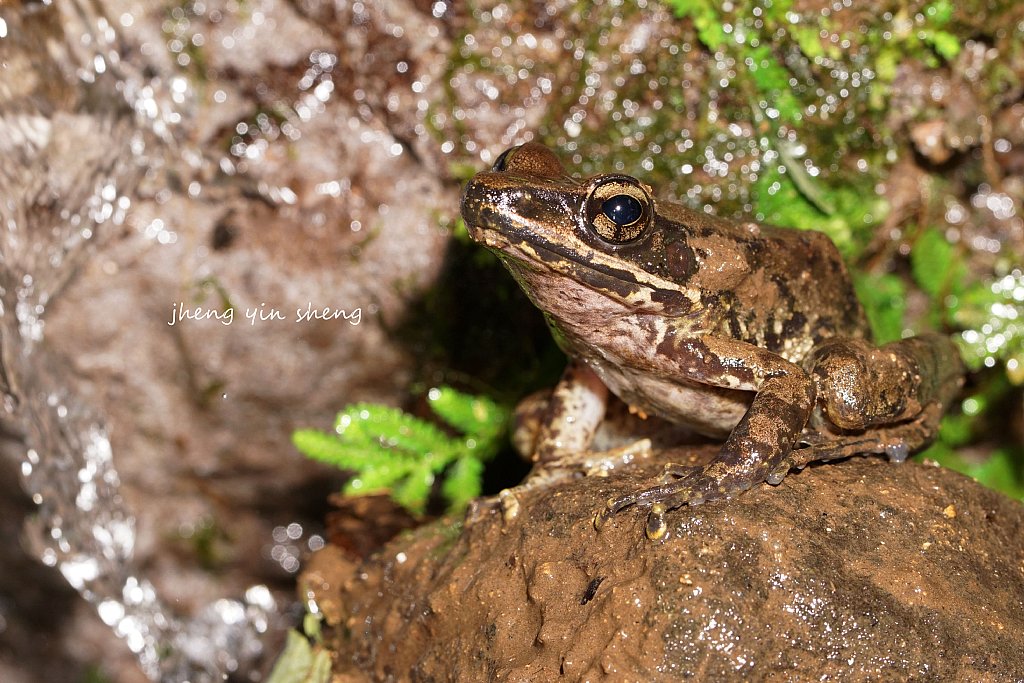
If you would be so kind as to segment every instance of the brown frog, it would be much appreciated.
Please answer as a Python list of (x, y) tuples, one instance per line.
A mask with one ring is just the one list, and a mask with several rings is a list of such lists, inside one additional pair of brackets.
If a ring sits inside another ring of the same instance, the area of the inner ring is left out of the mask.
[[(588, 447), (603, 418), (609, 390), (639, 414), (656, 416), (726, 440), (717, 457), (703, 468), (669, 464), (663, 477), (636, 491), (609, 501), (594, 519), (598, 528), (614, 513), (633, 504), (650, 505), (646, 534), (655, 539), (666, 534), (665, 511), (729, 496), (762, 482), (778, 484), (789, 470), (817, 461), (878, 452), (900, 461), (934, 439), (941, 415), (961, 386), (963, 369), (958, 353), (947, 337), (926, 334), (877, 347), (871, 343), (865, 315), (837, 249), (824, 234), (723, 219), (655, 199), (650, 188), (633, 177), (616, 173), (574, 180), (549, 148), (529, 142), (504, 152), (491, 171), (478, 174), (465, 187), (461, 212), (473, 239), (495, 251), (546, 319), (571, 362), (548, 402), (546, 417), (532, 446), (535, 468), (527, 483), (594, 459)], [(627, 449), (617, 455), (625, 460), (638, 449)]]

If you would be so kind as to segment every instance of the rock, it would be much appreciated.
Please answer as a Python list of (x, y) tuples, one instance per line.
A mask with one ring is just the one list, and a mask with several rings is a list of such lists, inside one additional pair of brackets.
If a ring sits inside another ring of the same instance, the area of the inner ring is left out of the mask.
[(591, 520), (601, 501), (630, 488), (660, 468), (637, 469), (606, 478), (579, 478), (557, 489), (523, 495), (520, 516), (505, 524), (496, 510), (469, 525), (436, 523), (400, 537), (360, 566), (329, 547), (315, 558), (299, 584), (321, 605), (334, 635), (337, 669), (350, 680), (429, 681), (678, 680), (736, 681), (865, 680), (1004, 681), (1024, 676), (1024, 507), (958, 474), (927, 463), (891, 464), (879, 459), (860, 458), (792, 473), (779, 487), (760, 486), (731, 500), (669, 512), (669, 539), (659, 544), (644, 538), (645, 511), (628, 508), (597, 532)]
[[(405, 1), (363, 9), (321, 8), (326, 16), (308, 17), (305, 4), (270, 0), (245, 9), (228, 2), (183, 3), (105, 0), (87, 5), (0, 1), (0, 225), (0, 319), (22, 310), (43, 312), (44, 342), (35, 344), (37, 367), (54, 368), (72, 403), (98, 416), (109, 430), (119, 487), (90, 507), (101, 520), (116, 504), (132, 522), (132, 567), (76, 543), (111, 537), (76, 506), (87, 470), (71, 462), (45, 468), (67, 478), (43, 481), (42, 466), (31, 469), (46, 491), (44, 510), (66, 505), (57, 534), (20, 530), (30, 494), (22, 494), (25, 442), (0, 443), (0, 457), (15, 463), (10, 487), (0, 487), (0, 509), (21, 512), (0, 530), (9, 552), (0, 566), (0, 593), (0, 653), (15, 652), (28, 680), (78, 680), (89, 667), (120, 683), (145, 680), (134, 654), (92, 610), (83, 609), (53, 587), (65, 582), (56, 569), (23, 570), (17, 547), (23, 536), (60, 548), (46, 562), (52, 566), (68, 555), (94, 555), (120, 572), (152, 582), (167, 608), (157, 621), (203, 624), (204, 609), (257, 583), (289, 597), (301, 554), (318, 541), (327, 493), (340, 487), (341, 472), (302, 458), (288, 438), (296, 427), (328, 428), (338, 410), (354, 400), (401, 404), (416, 366), (409, 341), (393, 331), (415, 311), (441, 269), (449, 241), (443, 227), (458, 214), (458, 184), (444, 181), (447, 162), (433, 137), (412, 131), (428, 107), (410, 82), (444, 75), (450, 50), (436, 16)], [(25, 347), (18, 333), (1, 333), (0, 389), (7, 389), (10, 359)], [(23, 404), (42, 394), (33, 372), (16, 377)], [(0, 402), (0, 434), (22, 432), (5, 399)], [(230, 304), (233, 318), (180, 317), (174, 310), (222, 312)], [(59, 619), (38, 618), (36, 594), (40, 593)], [(302, 316), (310, 309), (346, 311), (348, 318)], [(46, 464), (64, 456), (33, 443)], [(239, 653), (215, 653), (209, 655), (227, 663)], [(285, 528), (302, 528), (302, 538), (285, 535)], [(280, 318), (254, 316), (273, 308)], [(0, 661), (0, 682), (10, 679)]]

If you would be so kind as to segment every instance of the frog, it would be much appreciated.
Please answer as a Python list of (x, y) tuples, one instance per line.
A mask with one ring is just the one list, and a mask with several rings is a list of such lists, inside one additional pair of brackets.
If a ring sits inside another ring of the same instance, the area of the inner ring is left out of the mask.
[[(778, 485), (789, 472), (819, 462), (877, 453), (898, 462), (935, 440), (941, 418), (962, 386), (964, 370), (958, 351), (949, 336), (930, 332), (877, 346), (839, 250), (825, 233), (725, 218), (656, 197), (651, 187), (629, 174), (609, 173), (583, 178), (570, 174), (553, 150), (533, 141), (503, 151), (491, 168), (470, 178), (461, 197), (461, 214), (471, 238), (494, 252), (543, 316), (570, 362), (545, 403), (534, 437), (521, 440), (535, 466), (521, 487), (598, 470), (607, 475), (618, 465), (651, 455), (649, 441), (643, 439), (597, 458), (590, 447), (613, 400), (622, 401), (633, 415), (680, 424), (722, 443), (712, 461), (699, 465), (667, 462), (661, 475), (609, 500), (594, 513), (597, 530), (624, 509), (637, 506), (647, 511), (645, 534), (652, 539), (665, 538), (669, 511), (731, 497), (760, 484)], [(513, 488), (502, 493), (503, 507), (515, 511), (519, 500)]]

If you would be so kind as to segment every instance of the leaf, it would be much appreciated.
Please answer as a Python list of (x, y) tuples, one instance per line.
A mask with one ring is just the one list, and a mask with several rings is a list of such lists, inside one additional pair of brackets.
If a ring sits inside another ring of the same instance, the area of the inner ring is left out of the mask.
[(926, 33), (926, 40), (933, 48), (938, 55), (947, 61), (953, 60), (960, 52), (962, 47), (960, 40), (956, 35), (943, 31), (934, 31)]
[(812, 61), (817, 57), (824, 56), (825, 50), (820, 36), (820, 32), (818, 28), (812, 25), (806, 25), (799, 24), (789, 27), (789, 32), (805, 56)]
[(878, 54), (875, 63), (875, 69), (880, 80), (884, 83), (891, 83), (895, 78), (898, 65), (900, 61), (900, 52), (897, 48), (888, 46)]
[(457, 459), (447, 474), (442, 486), (442, 493), (449, 502), (450, 510), (460, 510), (472, 499), (481, 494), (481, 483), (483, 471), (483, 463), (477, 458), (467, 456)]
[(902, 335), (905, 306), (905, 286), (899, 277), (891, 274), (874, 275), (862, 274), (854, 277), (854, 284), (857, 295), (864, 307), (876, 341), (880, 344), (900, 339)]
[(432, 388), (428, 394), (428, 400), (433, 411), (446, 422), (465, 434), (494, 434), (501, 431), (507, 418), (508, 412), (484, 396), (473, 396), (459, 392), (449, 387)]
[(788, 68), (779, 61), (768, 44), (762, 44), (756, 47), (746, 49), (743, 61), (747, 66), (747, 70), (757, 90), (765, 101), (770, 101), (784, 122), (798, 122), (802, 117), (802, 106), (794, 95), (790, 83), (792, 74)]
[(428, 466), (421, 464), (412, 470), (404, 480), (394, 490), (392, 496), (395, 501), (407, 508), (417, 512), (421, 512), (426, 503), (435, 479), (435, 475)]
[(776, 149), (788, 172), (788, 177), (804, 197), (808, 201), (825, 216), (830, 216), (835, 213), (835, 206), (825, 191), (809, 174), (804, 164), (795, 157), (792, 148), (796, 145), (786, 139), (779, 139), (776, 144)]
[(322, 623), (323, 615), (308, 612), (303, 616), (302, 627), (302, 632), (306, 634), (307, 638), (316, 643), (322, 642)]
[(285, 647), (274, 666), (268, 678), (266, 683), (326, 683), (330, 680), (331, 666), (330, 656), (328, 652), (319, 648), (313, 648), (305, 637), (294, 630), (289, 630), (287, 636)]
[(958, 282), (963, 271), (963, 264), (955, 263), (956, 255), (954, 248), (937, 229), (927, 229), (922, 233), (913, 246), (910, 257), (912, 273), (917, 284), (933, 299), (949, 293), (951, 283)]
[(412, 453), (422, 453), (445, 447), (449, 440), (447, 436), (434, 426), (397, 409), (382, 405), (361, 403), (350, 406), (336, 416), (335, 429), (340, 439), (350, 444), (371, 446), (377, 444), (388, 448), (393, 448)]
[(361, 470), (378, 466), (381, 462), (410, 463), (416, 459), (416, 454), (383, 446), (379, 443), (359, 444), (351, 445), (333, 434), (312, 430), (298, 430), (292, 434), (293, 443), (300, 452), (313, 459), (330, 464), (344, 470)]
[(963, 414), (952, 414), (943, 416), (939, 435), (942, 442), (954, 448), (965, 445), (970, 442), (972, 435), (972, 427), (973, 421), (971, 416)]
[(943, 26), (947, 24), (953, 16), (954, 10), (954, 4), (949, 0), (939, 0), (926, 6), (924, 13), (932, 26)]
[(383, 457), (379, 462), (364, 469), (360, 468), (356, 475), (347, 481), (343, 487), (343, 493), (347, 495), (366, 495), (391, 489), (393, 485), (405, 477), (413, 466), (412, 462), (396, 462)]
[(377, 458), (387, 456), (386, 451), (376, 444), (365, 446), (354, 447), (346, 444), (333, 434), (307, 429), (293, 431), (292, 441), (296, 448), (306, 456), (319, 461), (334, 465), (342, 469), (360, 469), (373, 463)]
[(712, 50), (716, 50), (726, 42), (726, 35), (722, 27), (722, 22), (714, 4), (708, 0), (669, 0), (669, 3), (679, 18), (691, 18), (698, 35), (699, 40), (707, 47)]

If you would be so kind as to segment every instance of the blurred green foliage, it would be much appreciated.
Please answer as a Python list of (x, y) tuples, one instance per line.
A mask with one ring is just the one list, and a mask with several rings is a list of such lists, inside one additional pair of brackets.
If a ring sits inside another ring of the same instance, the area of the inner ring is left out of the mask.
[[(841, 41), (823, 41), (822, 37), (838, 30), (830, 15), (820, 14), (814, 22), (794, 11), (798, 5), (794, 0), (775, 0), (766, 3), (754, 0), (738, 0), (729, 4), (730, 10), (726, 13), (718, 0), (666, 0), (678, 16), (693, 21), (698, 38), (709, 50), (734, 49), (738, 45), (756, 91), (769, 96), (784, 123), (794, 123), (802, 120), (805, 109), (792, 89), (794, 73), (788, 65), (778, 59), (773, 47), (791, 42), (811, 62), (825, 57), (837, 60), (842, 56)], [(871, 94), (873, 106), (883, 108), (899, 62), (915, 57), (931, 68), (956, 57), (961, 49), (961, 38), (947, 30), (955, 9), (951, 0), (936, 0), (915, 11), (908, 5), (900, 6), (886, 25), (856, 36), (839, 34), (843, 38), (868, 48), (878, 78)], [(753, 27), (745, 24), (742, 42), (731, 37), (737, 16), (758, 17)]]
[(930, 458), (945, 466), (968, 475), (985, 485), (1003, 492), (1012, 497), (1024, 500), (1024, 477), (1020, 468), (1021, 446), (1005, 445), (995, 448), (983, 459), (967, 459), (957, 449), (965, 447), (977, 439), (979, 426), (984, 424), (985, 417), (998, 411), (993, 406), (1003, 401), (1008, 389), (1005, 377), (997, 375), (997, 379), (982, 384), (980, 389), (971, 393), (962, 403), (962, 412), (948, 415), (944, 418), (939, 438), (932, 446), (922, 453), (923, 457)]
[(327, 683), (331, 677), (331, 656), (327, 649), (311, 644), (307, 638), (295, 630), (290, 630), (287, 634), (286, 644), (267, 679), (267, 683)]
[(864, 307), (876, 342), (886, 343), (900, 339), (903, 335), (906, 306), (906, 286), (903, 279), (897, 275), (885, 273), (877, 275), (870, 275), (858, 272), (853, 275), (855, 289), (859, 299)]
[(87, 666), (81, 678), (81, 683), (112, 683), (112, 679), (106, 675), (98, 664)]

